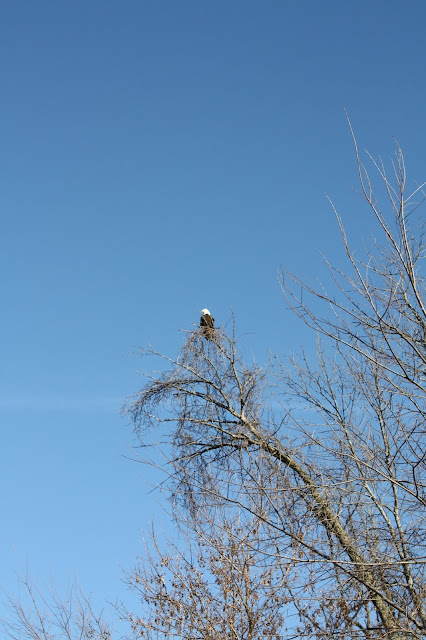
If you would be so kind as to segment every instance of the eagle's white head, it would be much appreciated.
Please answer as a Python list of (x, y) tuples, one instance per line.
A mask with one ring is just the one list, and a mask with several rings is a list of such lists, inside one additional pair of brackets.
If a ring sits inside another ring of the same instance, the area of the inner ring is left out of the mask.
[(201, 310), (201, 314), (204, 315), (210, 315), (210, 313), (208, 309), (205, 308)]

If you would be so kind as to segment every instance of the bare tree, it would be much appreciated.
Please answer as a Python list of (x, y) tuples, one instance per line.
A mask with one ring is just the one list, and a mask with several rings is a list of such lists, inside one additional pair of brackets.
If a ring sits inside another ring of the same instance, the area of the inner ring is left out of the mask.
[[(397, 146), (392, 180), (386, 175), (383, 163), (374, 163), (391, 213), (385, 218), (378, 193), (356, 151), (362, 194), (374, 217), (383, 240), (374, 239), (360, 260), (351, 250), (341, 219), (337, 216), (349, 266), (348, 272), (330, 266), (331, 281), (327, 289), (283, 272), (280, 282), (289, 305), (317, 335), (317, 355), (274, 359), (268, 369), (245, 361), (234, 336), (215, 328), (214, 340), (206, 340), (201, 330), (189, 332), (179, 356), (173, 360), (152, 349), (144, 350), (167, 364), (165, 373), (151, 375), (148, 383), (127, 407), (142, 447), (148, 447), (148, 431), (154, 426), (155, 442), (163, 441), (170, 502), (179, 534), (179, 543), (162, 545), (155, 531), (144, 555), (126, 578), (142, 602), (137, 613), (122, 604), (118, 611), (131, 626), (130, 636), (150, 640), (175, 638), (207, 640), (272, 638), (417, 639), (426, 638), (425, 512), (426, 502), (425, 443), (426, 321), (424, 282), (422, 274), (423, 241), (418, 208), (413, 199), (423, 191), (421, 187), (405, 198), (406, 177), (402, 154)], [(78, 589), (61, 598), (54, 589), (45, 597), (25, 576), (23, 596), (8, 601), (12, 616), (2, 623), (6, 638), (17, 640), (111, 640), (112, 630)]]
[(304, 355), (284, 361), (277, 358), (271, 371), (243, 361), (234, 336), (217, 329), (215, 341), (206, 341), (198, 330), (190, 334), (177, 360), (155, 353), (171, 366), (165, 374), (155, 376), (127, 407), (142, 444), (149, 426), (155, 424), (170, 443), (169, 469), (173, 501), (189, 513), (210, 509), (225, 510), (228, 523), (233, 515), (245, 512), (258, 523), (259, 540), (269, 536), (270, 546), (253, 545), (260, 562), (286, 567), (286, 580), (280, 587), (298, 610), (297, 637), (324, 638), (422, 638), (426, 637), (425, 514), (425, 446), (426, 322), (424, 283), (421, 270), (423, 254), (422, 233), (414, 198), (422, 189), (405, 198), (406, 175), (402, 154), (397, 146), (392, 180), (387, 177), (382, 163), (374, 163), (386, 195), (391, 215), (385, 217), (366, 169), (357, 156), (362, 193), (377, 222), (383, 241), (375, 240), (363, 259), (357, 259), (351, 250), (340, 217), (338, 219), (349, 264), (348, 274), (330, 265), (332, 295), (290, 274), (282, 273), (282, 288), (293, 309), (319, 335), (316, 361)]
[(53, 583), (46, 589), (39, 589), (30, 578), (26, 572), (21, 579), (22, 592), (15, 597), (9, 596), (8, 601), (9, 616), (0, 621), (5, 638), (12, 640), (112, 640), (112, 623), (106, 619), (102, 612), (96, 612), (92, 604), (91, 599), (84, 595), (79, 586), (72, 586), (68, 591), (65, 597), (61, 596)]
[(159, 638), (177, 638), (211, 640), (254, 640), (261, 637), (279, 638), (286, 630), (289, 601), (283, 586), (287, 578), (286, 572), (274, 556), (267, 562), (259, 553), (259, 545), (271, 546), (261, 533), (262, 525), (256, 518), (228, 520), (225, 513), (219, 514), (217, 508), (214, 514), (193, 515), (188, 519), (179, 514), (180, 526), (180, 540), (179, 545), (167, 541), (165, 545), (160, 544), (161, 537), (157, 531), (152, 531), (151, 544), (146, 546), (145, 553), (128, 576), (128, 582), (132, 590), (140, 596), (142, 605), (137, 614), (121, 606), (121, 615), (130, 621), (136, 637), (151, 640)]

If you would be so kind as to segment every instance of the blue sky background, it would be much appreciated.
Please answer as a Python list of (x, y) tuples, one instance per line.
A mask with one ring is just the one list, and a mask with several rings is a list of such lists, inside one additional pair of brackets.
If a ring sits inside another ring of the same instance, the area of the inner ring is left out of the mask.
[(206, 306), (220, 323), (228, 323), (234, 310), (238, 332), (260, 362), (266, 361), (268, 348), (286, 353), (307, 339), (305, 330), (284, 307), (276, 275), (280, 265), (313, 278), (322, 272), (320, 250), (340, 265), (339, 233), (324, 191), (335, 201), (355, 245), (375, 231), (367, 210), (352, 190), (357, 178), (352, 143), (342, 106), (348, 109), (360, 146), (388, 160), (395, 136), (404, 149), (410, 184), (426, 179), (425, 3), (409, 1), (186, 1), (2, 1), (0, 8), (0, 209), (1, 213), (0, 266), (2, 277), (0, 421), (2, 444), (0, 450), (2, 525), (0, 529), (1, 587), (14, 591), (20, 563), (26, 563), (37, 580), (52, 574), (60, 586), (78, 575), (83, 588), (109, 598), (122, 591), (120, 566), (129, 567), (136, 553), (142, 551), (141, 534), (155, 515), (161, 521), (156, 494), (149, 494), (149, 471), (127, 459), (132, 432), (118, 412), (126, 397), (143, 384), (136, 372), (142, 363), (128, 356), (149, 341), (165, 353), (175, 355), (183, 338), (178, 329), (190, 329)]

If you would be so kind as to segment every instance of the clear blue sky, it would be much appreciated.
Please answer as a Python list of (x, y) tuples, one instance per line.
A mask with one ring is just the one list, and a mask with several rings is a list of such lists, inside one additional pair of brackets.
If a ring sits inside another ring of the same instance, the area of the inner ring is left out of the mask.
[(340, 261), (338, 230), (324, 192), (334, 200), (355, 243), (373, 231), (368, 214), (352, 191), (356, 176), (352, 144), (342, 107), (347, 107), (361, 146), (388, 159), (395, 136), (405, 151), (410, 181), (426, 179), (425, 133), (426, 4), (419, 1), (214, 1), (2, 1), (0, 11), (0, 208), (1, 212), (0, 259), (2, 279), (0, 415), (2, 444), (0, 449), (2, 524), (0, 531), (1, 586), (13, 591), (19, 562), (27, 562), (36, 578), (52, 574), (60, 585), (77, 574), (84, 588), (112, 598), (121, 589), (119, 564), (129, 568), (136, 552), (142, 550), (141, 533), (158, 510), (156, 496), (148, 493), (147, 470), (125, 459), (132, 437), (128, 424), (117, 413), (123, 401), (143, 383), (136, 371), (142, 364), (128, 355), (149, 341), (166, 353), (176, 354), (183, 337), (178, 331), (198, 322), (200, 309), (207, 306), (220, 324), (228, 322), (233, 308), (240, 333), (259, 361), (267, 360), (267, 348), (288, 352), (304, 340), (304, 331), (284, 307), (275, 272), (281, 265), (314, 276), (321, 267), (320, 251)]

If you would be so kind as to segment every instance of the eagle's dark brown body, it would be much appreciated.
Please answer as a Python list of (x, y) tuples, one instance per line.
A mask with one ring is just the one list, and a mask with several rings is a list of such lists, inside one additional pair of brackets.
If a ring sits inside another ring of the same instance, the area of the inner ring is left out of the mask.
[(202, 315), (200, 319), (200, 327), (203, 334), (207, 339), (212, 339), (214, 332), (214, 319), (206, 308), (201, 311)]

